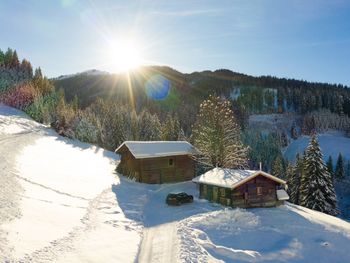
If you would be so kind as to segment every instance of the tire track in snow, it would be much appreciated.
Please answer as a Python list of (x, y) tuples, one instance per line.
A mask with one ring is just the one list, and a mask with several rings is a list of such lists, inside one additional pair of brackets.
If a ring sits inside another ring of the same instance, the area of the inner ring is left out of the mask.
[(25, 181), (29, 183), (43, 188), (54, 192), (58, 194), (64, 195), (69, 197), (74, 198), (80, 199), (85, 201), (89, 201), (92, 200), (84, 197), (74, 195), (64, 192), (55, 189), (44, 185), (30, 180), (24, 177), (22, 177), (14, 173), (13, 174), (14, 176), (19, 179)]
[(179, 261), (178, 256), (178, 247), (177, 226), (177, 222), (172, 222), (157, 226), (144, 229), (138, 260), (139, 263), (146, 263), (150, 262), (155, 263), (175, 263)]

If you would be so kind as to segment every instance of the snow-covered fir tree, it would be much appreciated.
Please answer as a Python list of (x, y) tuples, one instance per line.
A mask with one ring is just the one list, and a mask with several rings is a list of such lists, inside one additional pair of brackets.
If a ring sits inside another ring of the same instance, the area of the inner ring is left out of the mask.
[(333, 177), (334, 172), (333, 169), (333, 160), (331, 155), (330, 155), (326, 164), (329, 172)]
[(285, 173), (283, 165), (283, 161), (281, 157), (282, 156), (277, 156), (273, 163), (271, 172), (272, 174), (273, 175), (280, 178), (285, 178)]
[(334, 175), (336, 179), (343, 179), (344, 177), (345, 172), (344, 169), (344, 163), (343, 158), (341, 153), (339, 153), (337, 161), (335, 170)]
[(350, 160), (348, 160), (346, 164), (345, 171), (345, 178), (348, 180), (350, 180)]
[(243, 168), (247, 166), (247, 156), (248, 148), (242, 144), (240, 136), (240, 128), (236, 121), (229, 101), (221, 99), (220, 97), (210, 96), (209, 99), (205, 100), (201, 103), (199, 112), (193, 128), (193, 138), (194, 144), (208, 160), (209, 163), (213, 166), (231, 168)]
[[(296, 178), (296, 168), (292, 163), (288, 163), (286, 170), (286, 178), (288, 186), (288, 188), (287, 190), (290, 197), (289, 201), (293, 203), (297, 204), (296, 199), (297, 201), (296, 194), (299, 190), (298, 184), (294, 181)], [(297, 189), (294, 188), (298, 187), (297, 188)]]
[(310, 142), (306, 150), (304, 160), (303, 171), (301, 181), (300, 201), (300, 205), (304, 206), (311, 209), (323, 212), (329, 214), (334, 215), (338, 214), (337, 205), (337, 201), (336, 197), (332, 178), (323, 159), (322, 153), (315, 134), (311, 138)]
[(290, 201), (295, 204), (299, 204), (300, 202), (300, 189), (301, 179), (303, 167), (303, 159), (298, 153), (296, 157), (296, 161), (295, 165), (294, 165), (290, 163), (287, 168), (286, 175), (287, 173), (288, 187), (288, 192), (290, 197)]

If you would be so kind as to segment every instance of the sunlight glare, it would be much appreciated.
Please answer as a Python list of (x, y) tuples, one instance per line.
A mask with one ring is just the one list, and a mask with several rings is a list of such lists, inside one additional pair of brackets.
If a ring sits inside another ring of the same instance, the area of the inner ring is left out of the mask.
[(112, 70), (116, 72), (125, 72), (134, 69), (138, 67), (142, 64), (142, 60), (140, 56), (140, 51), (138, 47), (132, 42), (127, 41), (123, 42), (119, 41), (120, 42), (113, 43), (113, 44), (110, 49), (110, 55)]

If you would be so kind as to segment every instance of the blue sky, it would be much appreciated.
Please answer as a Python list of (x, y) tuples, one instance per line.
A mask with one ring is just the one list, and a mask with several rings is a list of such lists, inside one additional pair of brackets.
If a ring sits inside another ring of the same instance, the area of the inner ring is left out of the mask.
[(213, 1), (200, 0), (162, 1), (63, 0), (59, 1), (33, 0), (0, 0), (0, 47), (3, 51), (8, 47), (16, 48), (21, 58), (26, 57), (36, 66), (41, 66), (45, 74), (51, 77), (78, 72), (94, 68), (113, 72), (109, 47), (110, 42), (127, 39), (135, 42), (144, 60), (151, 64), (169, 65), (180, 71), (187, 72), (225, 68), (252, 75), (270, 75), (324, 82), (350, 84), (350, 1), (325, 0), (315, 1), (247, 0)]

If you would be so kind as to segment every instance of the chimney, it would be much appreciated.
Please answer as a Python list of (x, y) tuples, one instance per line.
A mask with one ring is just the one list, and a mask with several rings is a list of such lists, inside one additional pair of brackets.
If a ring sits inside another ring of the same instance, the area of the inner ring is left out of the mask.
[(261, 172), (262, 170), (262, 162), (259, 162), (259, 168)]

